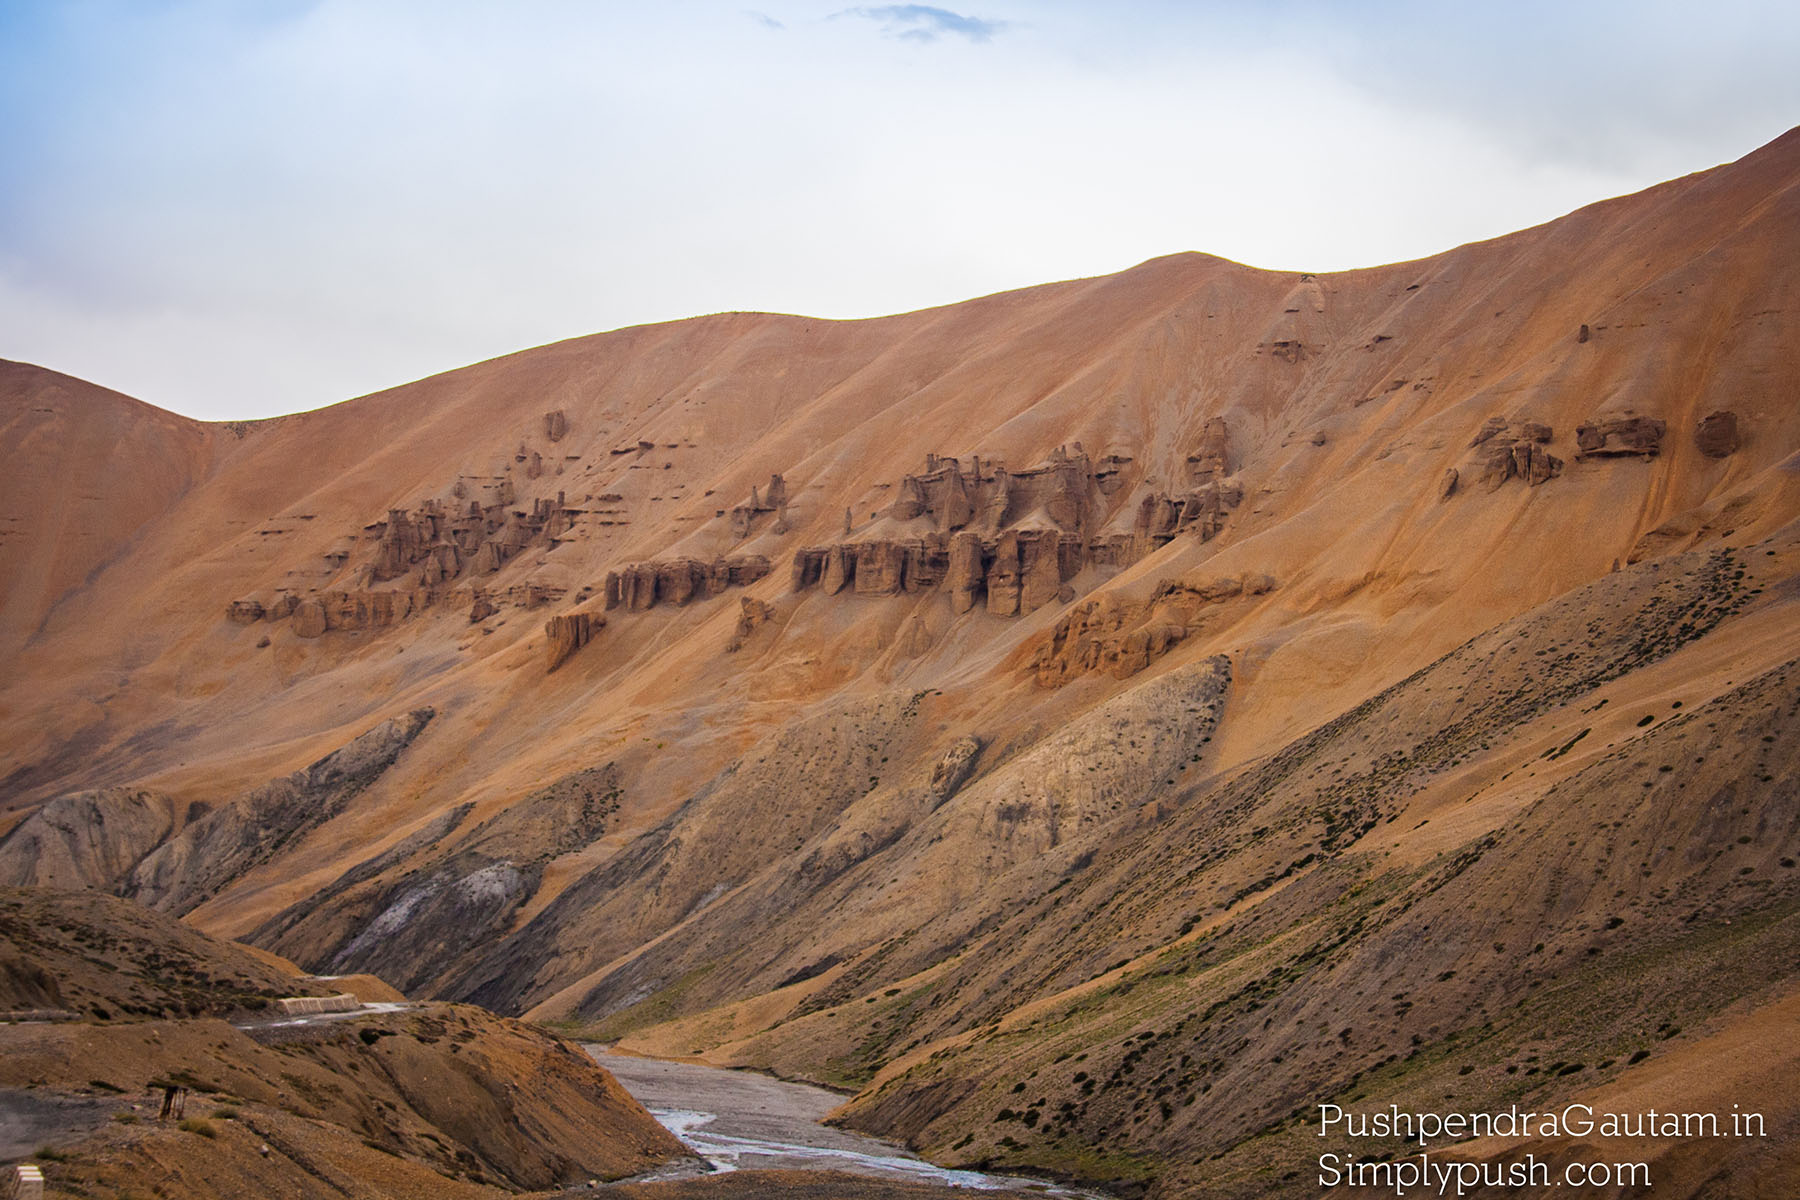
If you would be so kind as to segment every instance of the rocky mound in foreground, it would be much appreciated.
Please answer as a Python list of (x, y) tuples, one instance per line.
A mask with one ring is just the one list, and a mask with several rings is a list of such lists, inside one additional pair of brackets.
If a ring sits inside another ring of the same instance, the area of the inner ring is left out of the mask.
[[(8, 889), (0, 894), (0, 962), (6, 963), (7, 1000), (80, 998), (83, 1018), (0, 1024), (0, 1109), (40, 1126), (34, 1142), (52, 1187), (66, 1194), (113, 1196), (170, 1186), (195, 1196), (277, 1195), (387, 1197), (496, 1194), (634, 1174), (685, 1154), (675, 1140), (580, 1049), (529, 1026), (461, 1005), (402, 1006), (305, 1021), (277, 1012), (269, 998), (323, 990), (146, 909), (87, 893)], [(165, 1092), (185, 1088), (181, 1118), (159, 1119)], [(202, 1015), (167, 1020), (154, 1004), (180, 1012), (232, 1011), (233, 1023)], [(43, 987), (44, 997), (19, 991), (15, 966), (28, 963), (25, 988)]]

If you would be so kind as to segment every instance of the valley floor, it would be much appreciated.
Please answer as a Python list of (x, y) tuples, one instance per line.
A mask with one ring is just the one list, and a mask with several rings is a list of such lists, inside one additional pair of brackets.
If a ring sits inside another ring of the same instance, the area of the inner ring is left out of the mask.
[[(644, 1184), (722, 1177), (706, 1195), (763, 1195), (729, 1179), (742, 1173), (759, 1181), (785, 1180), (795, 1195), (914, 1195), (913, 1184), (931, 1185), (919, 1195), (941, 1195), (943, 1188), (991, 1193), (1028, 1190), (1037, 1195), (1080, 1197), (1094, 1194), (1034, 1180), (939, 1167), (888, 1141), (831, 1127), (823, 1123), (846, 1097), (819, 1087), (785, 1081), (760, 1073), (613, 1053), (605, 1046), (590, 1044), (587, 1052), (698, 1156), (697, 1160), (670, 1165), (633, 1182)], [(872, 1183), (906, 1185), (902, 1192), (861, 1191)], [(800, 1172), (828, 1175), (827, 1183), (792, 1176)], [(666, 1195), (687, 1195), (686, 1189), (669, 1188)], [(644, 1195), (665, 1195), (653, 1189)]]

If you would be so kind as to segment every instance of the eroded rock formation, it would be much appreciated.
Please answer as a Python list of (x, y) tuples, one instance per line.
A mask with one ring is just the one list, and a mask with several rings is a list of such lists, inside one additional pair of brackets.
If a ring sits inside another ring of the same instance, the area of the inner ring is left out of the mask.
[(1707, 415), (1697, 426), (1694, 436), (1696, 447), (1707, 457), (1723, 459), (1735, 453), (1741, 444), (1738, 416), (1731, 411), (1721, 410)]
[(777, 516), (771, 531), (779, 534), (787, 531), (786, 509), (788, 497), (786, 482), (780, 473), (771, 475), (766, 491), (753, 487), (748, 501), (733, 507), (729, 513), (734, 536), (741, 540), (749, 536), (758, 516), (773, 512)]
[[(582, 517), (603, 511), (569, 503), (564, 491), (514, 508), (514, 490), (510, 476), (476, 477), (464, 475), (451, 490), (456, 502), (429, 499), (413, 509), (391, 508), (385, 518), (365, 525), (360, 536), (342, 540), (324, 556), (327, 572), (340, 577), (335, 586), (303, 596), (284, 592), (267, 605), (255, 598), (242, 598), (227, 604), (226, 617), (235, 623), (249, 625), (259, 620), (280, 621), (292, 616), (296, 633), (309, 638), (340, 630), (381, 628), (421, 612), (454, 593), (465, 593), (471, 580), (498, 572), (528, 547), (571, 540)], [(561, 597), (563, 588), (506, 588), (505, 596), (519, 595), (527, 608)], [(543, 475), (542, 455), (521, 446), (514, 458), (528, 463), (527, 478)], [(495, 610), (478, 594), (473, 597), (471, 620), (480, 621)], [(470, 498), (469, 479), (480, 479), (477, 489), (487, 499)], [(358, 563), (358, 546), (373, 542), (372, 550)]]
[(227, 607), (227, 618), (234, 623), (248, 625), (262, 619), (265, 614), (264, 605), (253, 599), (233, 600)]
[(1222, 531), (1227, 514), (1242, 501), (1242, 488), (1234, 481), (1210, 480), (1180, 495), (1157, 493), (1144, 497), (1137, 515), (1136, 530), (1153, 546), (1159, 546), (1184, 533), (1192, 533), (1201, 541), (1208, 541)]
[(301, 600), (295, 609), (294, 632), (301, 637), (314, 638), (332, 631), (377, 629), (390, 626), (435, 604), (442, 596), (442, 592), (432, 588), (416, 588), (372, 591), (332, 591)]
[(1002, 465), (973, 458), (967, 468), (956, 458), (929, 455), (924, 472), (904, 476), (883, 515), (894, 522), (931, 524), (911, 537), (869, 536), (800, 550), (793, 561), (791, 586), (799, 592), (817, 585), (829, 596), (850, 589), (857, 595), (888, 596), (945, 587), (954, 612), (966, 613), (980, 604), (990, 613), (1008, 616), (1029, 612), (1055, 600), (1074, 598), (1068, 585), (1086, 566), (1122, 567), (1185, 532), (1206, 540), (1221, 531), (1227, 512), (1241, 502), (1243, 488), (1229, 476), (1228, 432), (1222, 418), (1208, 420), (1199, 448), (1186, 459), (1190, 488), (1177, 495), (1151, 491), (1138, 505), (1133, 533), (1099, 532), (1108, 497), (1122, 490), (1130, 457), (1110, 453), (1096, 464), (1076, 445), (1072, 453), (1060, 447), (1045, 465), (1013, 473)]
[(1258, 596), (1275, 589), (1275, 581), (1267, 575), (1255, 574), (1239, 577), (1163, 580), (1147, 602), (1134, 602), (1106, 594), (1078, 605), (1062, 618), (1039, 645), (1028, 664), (1041, 687), (1057, 687), (1084, 673), (1102, 671), (1122, 679), (1141, 671), (1175, 647), (1200, 626), (1204, 608), (1245, 596)]
[(554, 672), (572, 655), (591, 640), (606, 624), (606, 618), (598, 613), (578, 612), (550, 618), (545, 624), (546, 642), (546, 673)]
[(1215, 417), (1207, 420), (1204, 426), (1199, 447), (1187, 456), (1187, 466), (1191, 482), (1202, 484), (1225, 478), (1231, 473), (1228, 444), (1229, 435), (1227, 425), (1223, 418)]
[[(1514, 424), (1504, 417), (1494, 416), (1487, 420), (1470, 443), (1482, 486), (1488, 491), (1494, 491), (1512, 479), (1520, 479), (1530, 486), (1537, 486), (1560, 474), (1564, 465), (1562, 460), (1549, 453), (1547, 446), (1554, 436), (1550, 425), (1525, 420)], [(1441, 486), (1440, 496), (1448, 499), (1458, 484), (1454, 470)]]
[(977, 759), (983, 747), (982, 741), (974, 736), (965, 736), (953, 744), (933, 767), (928, 788), (936, 803), (940, 804), (956, 793), (973, 773)]
[(767, 576), (772, 568), (766, 556), (723, 556), (708, 562), (696, 558), (684, 557), (633, 564), (607, 574), (605, 582), (605, 605), (608, 610), (623, 608), (629, 611), (644, 611), (661, 604), (684, 605), (695, 600), (718, 596), (729, 588), (747, 586)]
[(1658, 456), (1666, 426), (1662, 420), (1637, 416), (1621, 416), (1577, 426), (1577, 460), (1598, 457), (1642, 456), (1645, 460)]
[(733, 634), (726, 647), (727, 653), (734, 653), (742, 649), (755, 631), (774, 617), (773, 606), (745, 595), (741, 600), (741, 611)]

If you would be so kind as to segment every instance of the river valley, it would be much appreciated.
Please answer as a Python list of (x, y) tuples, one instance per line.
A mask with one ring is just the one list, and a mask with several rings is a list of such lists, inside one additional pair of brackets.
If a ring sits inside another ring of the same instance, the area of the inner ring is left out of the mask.
[(948, 1189), (1013, 1192), (1065, 1197), (1092, 1197), (1096, 1194), (1049, 1182), (936, 1166), (896, 1144), (824, 1125), (822, 1120), (845, 1099), (826, 1089), (779, 1080), (762, 1074), (610, 1053), (607, 1047), (588, 1044), (587, 1051), (663, 1124), (694, 1152), (697, 1160), (667, 1168), (639, 1179), (640, 1183), (751, 1169), (835, 1171), (870, 1177), (940, 1185)]

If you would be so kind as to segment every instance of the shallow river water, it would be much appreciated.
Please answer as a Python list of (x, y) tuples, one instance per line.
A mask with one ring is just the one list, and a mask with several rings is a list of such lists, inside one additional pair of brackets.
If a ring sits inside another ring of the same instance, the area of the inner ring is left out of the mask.
[[(589, 1045), (586, 1050), (661, 1122), (715, 1172), (754, 1168), (835, 1170), (980, 1190), (1027, 1189), (1051, 1196), (1090, 1197), (1093, 1193), (1040, 1181), (935, 1166), (894, 1143), (826, 1126), (819, 1122), (845, 1098), (822, 1088), (781, 1081), (761, 1074), (607, 1053), (605, 1046)], [(691, 1165), (666, 1168), (644, 1180), (690, 1176), (706, 1169)]]

